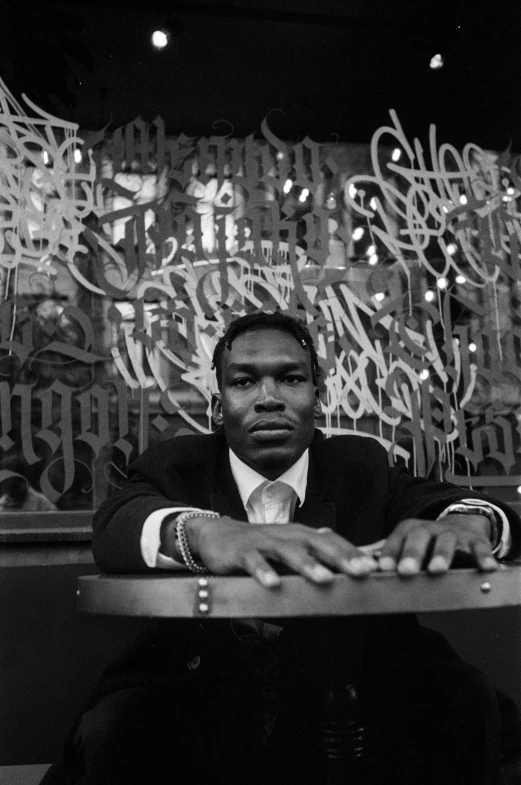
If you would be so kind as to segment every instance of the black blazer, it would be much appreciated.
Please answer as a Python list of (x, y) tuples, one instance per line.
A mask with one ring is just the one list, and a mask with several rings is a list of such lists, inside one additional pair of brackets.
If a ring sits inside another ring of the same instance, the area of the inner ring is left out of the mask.
[[(150, 688), (190, 722), (194, 721), (203, 759), (211, 745), (214, 751), (229, 751), (233, 761), (241, 749), (247, 758), (261, 727), (262, 647), (246, 646), (227, 620), (202, 620), (157, 620), (120, 658), (106, 669), (85, 709), (92, 707), (104, 696), (126, 687)], [(370, 544), (388, 535), (401, 520), (411, 516), (434, 519), (448, 503), (470, 496), (485, 499), (490, 497), (451, 485), (414, 478), (403, 468), (390, 468), (386, 451), (372, 437), (342, 436), (326, 439), (318, 429), (310, 449), (310, 463), (305, 503), (296, 509), (295, 520), (313, 527), (330, 526), (356, 545)], [(248, 520), (231, 472), (225, 435), (222, 431), (209, 435), (178, 437), (152, 446), (131, 465), (127, 484), (104, 502), (95, 516), (93, 546), (97, 565), (106, 572), (132, 573), (148, 571), (140, 552), (140, 539), (143, 522), (150, 513), (166, 506), (186, 505), (209, 509), (243, 520)], [(338, 650), (356, 652), (366, 674), (387, 673), (392, 683), (393, 673), (413, 674), (430, 662), (460, 663), (459, 659), (441, 635), (421, 627), (413, 614), (351, 619), (342, 623), (347, 636), (345, 647), (340, 643)], [(314, 620), (313, 626), (297, 619), (280, 621), (284, 627), (279, 645), (291, 667), (294, 693), (306, 690), (317, 675), (320, 660), (314, 648), (321, 639), (320, 620)], [(521, 522), (517, 515), (496, 499), (492, 500), (507, 513), (512, 531), (512, 558), (521, 551)], [(66, 757), (75, 758), (74, 731), (66, 747)]]
[[(294, 520), (315, 528), (329, 526), (357, 546), (369, 544), (388, 536), (399, 522), (409, 517), (434, 519), (449, 503), (470, 497), (492, 501), (504, 510), (510, 522), (512, 534), (511, 559), (521, 553), (521, 520), (508, 506), (490, 496), (453, 485), (412, 477), (404, 467), (390, 467), (386, 451), (374, 438), (362, 436), (338, 436), (327, 439), (317, 429), (311, 447), (307, 490), (304, 504), (296, 508)], [(143, 523), (149, 514), (166, 506), (191, 506), (213, 510), (240, 520), (248, 520), (231, 472), (225, 434), (220, 430), (214, 434), (177, 437), (154, 445), (148, 449), (130, 466), (126, 485), (108, 497), (94, 517), (93, 549), (96, 562), (102, 571), (113, 573), (135, 573), (148, 571), (140, 552), (140, 539)]]

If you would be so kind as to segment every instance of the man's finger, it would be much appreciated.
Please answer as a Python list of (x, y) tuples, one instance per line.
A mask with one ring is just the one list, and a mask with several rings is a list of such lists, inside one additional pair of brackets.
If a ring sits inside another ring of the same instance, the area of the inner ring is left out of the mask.
[(457, 540), (455, 533), (451, 531), (445, 531), (436, 536), (434, 545), (431, 557), (427, 565), (428, 572), (432, 574), (442, 574), (448, 571), (453, 561)]
[(294, 543), (290, 544), (283, 543), (278, 545), (277, 549), (271, 555), (278, 560), (282, 562), (295, 572), (299, 574), (314, 583), (322, 584), (331, 582), (334, 576), (333, 572), (321, 563), (310, 554), (305, 546), (297, 547)]
[(256, 579), (264, 588), (274, 588), (280, 585), (281, 579), (277, 572), (274, 570), (258, 551), (250, 551), (243, 557), (243, 565), (246, 572)]
[(488, 572), (497, 570), (499, 568), (499, 564), (493, 555), (492, 552), (490, 543), (484, 540), (479, 539), (471, 541), (471, 549), (474, 555), (477, 565), (480, 570)]
[(377, 563), (372, 557), (365, 554), (342, 537), (331, 530), (323, 530), (319, 538), (314, 537), (310, 543), (310, 550), (320, 561), (339, 571), (355, 577), (363, 576), (377, 569)]
[(397, 568), (399, 574), (406, 576), (415, 575), (420, 571), (426, 555), (427, 549), (432, 537), (431, 533), (424, 528), (418, 528), (408, 533), (404, 541), (401, 553), (398, 561)]

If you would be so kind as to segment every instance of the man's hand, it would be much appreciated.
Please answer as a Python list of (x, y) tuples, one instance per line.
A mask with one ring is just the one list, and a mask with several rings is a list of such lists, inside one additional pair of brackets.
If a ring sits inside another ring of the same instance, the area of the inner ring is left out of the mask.
[(342, 537), (329, 529), (316, 530), (300, 524), (252, 524), (234, 520), (228, 517), (218, 519), (201, 517), (188, 520), (185, 529), (192, 554), (201, 561), (215, 574), (229, 574), (242, 570), (256, 579), (267, 589), (280, 585), (281, 579), (272, 563), (281, 564), (314, 583), (323, 584), (331, 582), (336, 571), (354, 576), (361, 577), (376, 569), (377, 563)]
[(415, 576), (423, 567), (431, 574), (447, 573), (457, 552), (467, 554), (481, 571), (492, 571), (498, 569), (498, 563), (492, 554), (492, 548), (490, 538), (490, 521), (486, 516), (475, 514), (450, 514), (436, 521), (429, 521), (417, 519), (408, 519), (401, 522), (387, 540), (379, 556), (379, 567), (383, 570), (396, 570), (403, 576)]

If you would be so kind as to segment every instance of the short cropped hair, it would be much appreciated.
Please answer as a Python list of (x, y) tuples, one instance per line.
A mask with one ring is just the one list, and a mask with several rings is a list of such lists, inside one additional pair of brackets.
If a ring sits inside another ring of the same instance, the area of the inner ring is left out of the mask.
[(221, 389), (222, 367), (222, 358), (225, 347), (230, 351), (232, 343), (237, 336), (245, 332), (263, 329), (274, 329), (289, 333), (310, 353), (312, 376), (313, 383), (317, 386), (321, 371), (316, 350), (312, 338), (306, 325), (299, 319), (277, 311), (272, 313), (268, 312), (254, 312), (238, 318), (232, 321), (224, 334), (219, 340), (213, 353), (212, 366), (215, 370), (219, 389)]

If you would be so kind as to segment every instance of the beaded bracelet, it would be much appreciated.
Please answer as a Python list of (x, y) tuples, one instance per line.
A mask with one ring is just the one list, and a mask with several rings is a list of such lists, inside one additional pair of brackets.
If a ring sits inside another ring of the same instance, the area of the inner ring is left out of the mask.
[(213, 511), (198, 510), (196, 511), (188, 511), (180, 513), (176, 520), (176, 538), (180, 553), (186, 566), (189, 568), (192, 573), (207, 575), (212, 573), (209, 569), (202, 564), (196, 562), (191, 553), (185, 529), (185, 524), (189, 519), (203, 516), (207, 517), (220, 518), (219, 514)]

